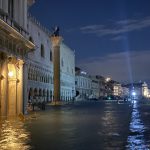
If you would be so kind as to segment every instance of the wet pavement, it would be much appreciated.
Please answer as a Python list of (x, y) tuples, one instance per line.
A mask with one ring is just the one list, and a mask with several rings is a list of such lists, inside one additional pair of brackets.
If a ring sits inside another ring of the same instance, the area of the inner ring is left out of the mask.
[(27, 117), (26, 121), (22, 122), (18, 120), (14, 119), (6, 119), (1, 120), (0, 125), (1, 128), (0, 133), (0, 150), (28, 150), (32, 149), (39, 150), (122, 150), (127, 149), (136, 150), (148, 150), (150, 147), (150, 105), (138, 105), (138, 103), (134, 103), (132, 106), (128, 103), (124, 104), (119, 104), (114, 102), (108, 103), (94, 101), (90, 102), (77, 102), (73, 104), (66, 105), (54, 107), (55, 106), (47, 106), (47, 109), (44, 111), (38, 111)]

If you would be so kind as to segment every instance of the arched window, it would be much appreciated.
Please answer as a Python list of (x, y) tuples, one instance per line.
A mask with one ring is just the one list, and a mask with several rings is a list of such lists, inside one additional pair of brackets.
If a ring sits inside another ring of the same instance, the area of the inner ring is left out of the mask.
[(52, 50), (50, 50), (50, 61), (52, 61), (52, 56), (53, 58), (52, 54)]
[(45, 53), (44, 55), (44, 46), (45, 45), (41, 44), (41, 57), (44, 57)]

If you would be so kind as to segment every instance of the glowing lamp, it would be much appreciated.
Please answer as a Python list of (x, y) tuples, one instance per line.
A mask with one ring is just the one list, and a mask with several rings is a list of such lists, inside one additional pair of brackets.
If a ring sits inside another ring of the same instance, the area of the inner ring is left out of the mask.
[(13, 75), (14, 75), (12, 71), (11, 70), (8, 74), (9, 77), (13, 77)]
[(136, 93), (134, 92), (132, 92), (132, 96), (136, 96)]
[(106, 82), (108, 82), (112, 79), (108, 77), (104, 80), (106, 80)]

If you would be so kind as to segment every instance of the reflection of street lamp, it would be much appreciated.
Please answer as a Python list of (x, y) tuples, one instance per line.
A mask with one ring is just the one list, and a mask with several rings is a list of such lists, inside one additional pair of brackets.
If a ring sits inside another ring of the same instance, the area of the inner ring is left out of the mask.
[(9, 71), (8, 74), (9, 77), (13, 77), (14, 73), (13, 75), (13, 71)]

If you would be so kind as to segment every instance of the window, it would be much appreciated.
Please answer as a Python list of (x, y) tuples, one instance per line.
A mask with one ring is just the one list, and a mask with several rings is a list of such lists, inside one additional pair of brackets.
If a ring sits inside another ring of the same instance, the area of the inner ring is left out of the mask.
[(52, 50), (50, 50), (50, 61), (52, 61), (52, 56), (53, 58), (52, 51)]
[(8, 12), (9, 16), (13, 18), (14, 16), (14, 0), (8, 0)]
[(30, 42), (34, 43), (33, 40), (33, 39), (30, 35), (29, 40)]
[(61, 66), (63, 67), (64, 66), (64, 62), (62, 57), (61, 62)]
[(44, 57), (44, 46), (45, 45), (41, 44), (41, 57)]

